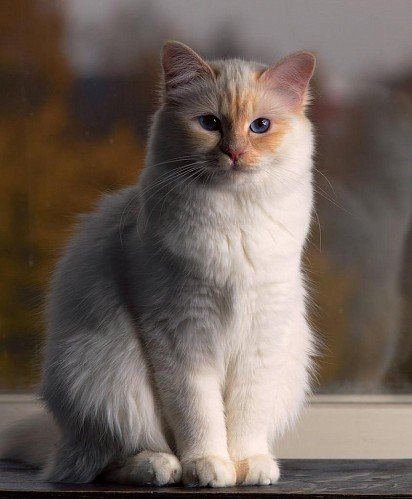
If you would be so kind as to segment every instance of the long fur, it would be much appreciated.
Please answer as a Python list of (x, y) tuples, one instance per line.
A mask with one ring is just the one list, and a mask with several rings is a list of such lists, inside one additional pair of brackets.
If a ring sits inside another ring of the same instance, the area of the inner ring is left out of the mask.
[[(307, 85), (314, 67), (293, 72), (294, 56), (287, 59), (288, 69), (281, 74), (284, 89), (289, 72), (294, 93), (293, 110), (273, 82), (260, 79), (264, 66), (239, 60), (207, 62), (182, 45), (163, 55), (174, 83), (165, 85), (165, 98), (153, 120), (145, 169), (137, 185), (103, 199), (95, 212), (83, 217), (55, 272), (48, 307), (48, 330), (41, 395), (60, 430), (58, 439), (51, 419), (13, 429), (2, 455), (43, 466), (42, 477), (51, 481), (89, 482), (101, 473), (110, 481), (163, 485), (183, 479), (186, 485), (230, 486), (236, 484), (268, 484), (277, 481), (280, 473), (273, 455), (276, 438), (295, 420), (309, 390), (313, 338), (305, 316), (305, 292), (301, 267), (301, 253), (309, 227), (312, 207), (312, 128), (304, 113)], [(212, 113), (222, 117), (222, 132), (202, 130), (195, 116)], [(261, 115), (272, 120), (271, 130), (263, 136), (252, 135), (247, 124)], [(241, 147), (245, 150), (237, 172), (221, 149), (223, 139), (226, 147)], [(202, 65), (193, 81), (175, 74), (188, 68), (196, 73), (196, 64)], [(29, 448), (44, 449), (49, 457), (42, 456)], [(305, 53), (304, 64), (313, 64), (313, 57)], [(297, 55), (296, 64), (302, 65), (302, 56)]]

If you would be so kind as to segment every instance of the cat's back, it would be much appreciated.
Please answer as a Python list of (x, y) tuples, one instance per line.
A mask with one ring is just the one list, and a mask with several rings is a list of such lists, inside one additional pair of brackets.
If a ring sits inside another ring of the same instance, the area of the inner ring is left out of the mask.
[(140, 193), (139, 186), (133, 186), (114, 193), (104, 195), (98, 203), (95, 210), (89, 213), (81, 215), (73, 234), (69, 241), (57, 266), (53, 277), (47, 313), (49, 321), (53, 328), (53, 322), (66, 318), (69, 322), (109, 310), (119, 304), (119, 288), (122, 275), (124, 271), (122, 255), (124, 250), (124, 243), (135, 224), (140, 208)]

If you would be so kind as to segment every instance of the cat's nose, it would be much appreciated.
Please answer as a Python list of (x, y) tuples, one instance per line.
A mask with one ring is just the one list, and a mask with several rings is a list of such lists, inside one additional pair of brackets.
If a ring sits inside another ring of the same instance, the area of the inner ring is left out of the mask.
[(225, 154), (229, 156), (233, 162), (235, 162), (244, 154), (245, 150), (241, 149), (235, 149), (228, 147), (226, 148), (221, 148), (221, 151)]

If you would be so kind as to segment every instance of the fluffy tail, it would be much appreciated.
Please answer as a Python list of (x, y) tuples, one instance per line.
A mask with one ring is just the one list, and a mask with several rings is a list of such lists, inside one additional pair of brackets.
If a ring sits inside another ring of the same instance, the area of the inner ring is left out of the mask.
[(0, 433), (0, 458), (13, 460), (23, 462), (33, 467), (38, 468), (44, 467), (54, 451), (59, 439), (59, 431), (57, 426), (52, 417), (46, 411), (37, 413), (26, 419), (9, 426)]

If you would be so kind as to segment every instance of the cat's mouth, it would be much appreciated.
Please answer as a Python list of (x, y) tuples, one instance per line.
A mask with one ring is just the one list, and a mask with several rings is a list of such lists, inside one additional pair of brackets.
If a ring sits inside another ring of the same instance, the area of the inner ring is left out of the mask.
[(233, 164), (221, 166), (219, 169), (221, 173), (226, 177), (231, 179), (235, 179), (241, 177), (250, 175), (254, 175), (258, 173), (259, 169), (251, 165), (234, 162)]
[(241, 183), (251, 176), (259, 173), (261, 169), (255, 165), (248, 164), (243, 161), (225, 161), (226, 158), (216, 157), (203, 160), (203, 164), (198, 168), (199, 174), (195, 181), (205, 184), (224, 184)]
[(219, 155), (217, 159), (217, 163), (219, 170), (227, 176), (232, 177), (240, 176), (244, 174), (248, 175), (258, 173), (259, 169), (255, 166), (247, 163), (244, 158), (234, 160), (227, 157), (227, 155)]

